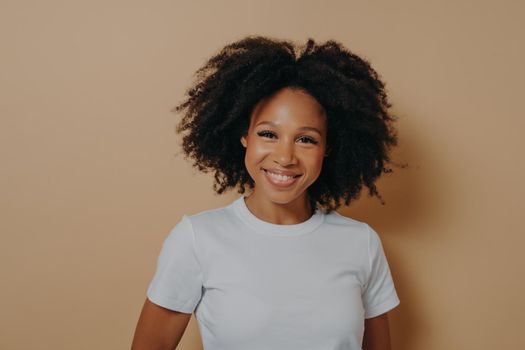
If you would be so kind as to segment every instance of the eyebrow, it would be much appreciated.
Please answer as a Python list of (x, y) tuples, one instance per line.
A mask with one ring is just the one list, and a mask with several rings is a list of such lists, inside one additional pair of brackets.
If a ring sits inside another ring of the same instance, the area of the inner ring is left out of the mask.
[[(322, 135), (321, 131), (315, 127), (306, 126), (298, 128), (298, 130), (304, 131), (302, 130), (311, 131), (317, 132), (320, 135)], [(261, 121), (254, 126), (257, 126), (263, 124), (268, 124), (275, 127), (276, 126), (278, 125), (273, 122), (269, 121)]]

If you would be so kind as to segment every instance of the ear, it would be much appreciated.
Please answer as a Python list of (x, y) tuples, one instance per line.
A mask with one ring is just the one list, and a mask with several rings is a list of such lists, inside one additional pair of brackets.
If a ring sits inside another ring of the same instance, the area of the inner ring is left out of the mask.
[(246, 148), (247, 146), (247, 142), (245, 136), (242, 136), (240, 140), (241, 144)]

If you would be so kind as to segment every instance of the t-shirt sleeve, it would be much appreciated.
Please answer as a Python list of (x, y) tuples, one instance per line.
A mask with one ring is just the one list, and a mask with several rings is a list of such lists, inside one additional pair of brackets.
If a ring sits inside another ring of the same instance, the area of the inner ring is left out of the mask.
[(182, 218), (175, 226), (164, 240), (157, 261), (156, 270), (147, 290), (147, 296), (150, 301), (158, 305), (171, 310), (192, 314), (202, 295), (202, 286), (203, 274), (196, 254), (193, 228), (189, 218), (184, 214)]
[(392, 309), (401, 303), (396, 292), (389, 266), (384, 252), (380, 238), (374, 229), (367, 225), (368, 232), (369, 268), (368, 278), (364, 286), (362, 296), (365, 315), (365, 319), (371, 318), (382, 314)]

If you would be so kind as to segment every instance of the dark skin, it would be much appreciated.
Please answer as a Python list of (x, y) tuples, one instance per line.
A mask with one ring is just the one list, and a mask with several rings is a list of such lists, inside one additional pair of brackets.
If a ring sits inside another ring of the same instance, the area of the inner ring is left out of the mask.
[(131, 347), (131, 350), (175, 350), (183, 335), (191, 317), (191, 314), (174, 311), (161, 307), (153, 303), (146, 298), (136, 328)]
[[(306, 220), (312, 215), (306, 195), (306, 189), (319, 177), (326, 151), (326, 123), (322, 108), (313, 97), (301, 90), (285, 88), (267, 100), (261, 102), (254, 111), (247, 134), (241, 137), (240, 141), (245, 148), (245, 166), (255, 183), (253, 191), (246, 199), (246, 205), (254, 215), (265, 221), (277, 224), (295, 224)], [(268, 181), (267, 169), (290, 171), (299, 176), (293, 185), (287, 188), (278, 188)]]
[(365, 328), (364, 332), (362, 350), (391, 350), (391, 343), (389, 330), (389, 326), (388, 313), (383, 314), (372, 318), (365, 319)]

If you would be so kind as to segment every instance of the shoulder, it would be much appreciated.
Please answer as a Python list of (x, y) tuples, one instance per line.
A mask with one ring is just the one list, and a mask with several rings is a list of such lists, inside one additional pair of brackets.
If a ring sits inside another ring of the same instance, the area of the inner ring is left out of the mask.
[(335, 211), (325, 215), (323, 227), (323, 237), (335, 237), (339, 240), (340, 244), (344, 246), (348, 249), (364, 251), (368, 250), (367, 248), (370, 242), (370, 231), (369, 226), (366, 222), (350, 217), (342, 215)]
[(362, 221), (346, 216), (344, 216), (336, 211), (332, 211), (331, 213), (325, 215), (325, 223), (330, 226), (335, 227), (339, 227), (345, 230), (349, 230), (353, 232), (359, 232), (364, 235), (368, 235), (369, 226), (366, 222)]
[(332, 225), (339, 225), (345, 227), (345, 230), (354, 233), (352, 236), (360, 238), (360, 242), (364, 245), (366, 244), (367, 249), (370, 255), (375, 255), (383, 252), (382, 242), (381, 238), (377, 231), (370, 225), (368, 223), (344, 216), (340, 214), (335, 211), (334, 211), (326, 216), (327, 221), (332, 223)]
[(218, 207), (204, 210), (199, 212), (191, 214), (186, 214), (184, 215), (193, 226), (197, 226), (202, 228), (207, 227), (213, 228), (232, 220), (234, 214), (232, 206), (232, 203)]

